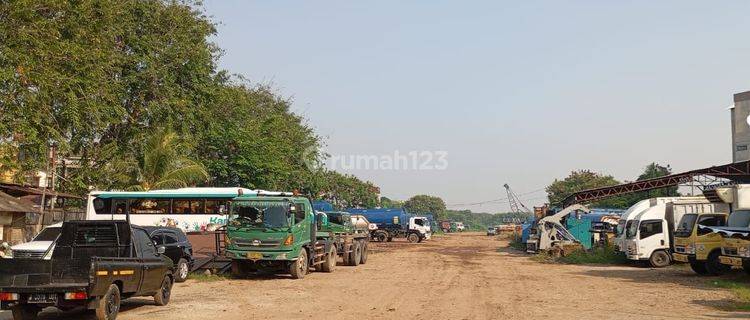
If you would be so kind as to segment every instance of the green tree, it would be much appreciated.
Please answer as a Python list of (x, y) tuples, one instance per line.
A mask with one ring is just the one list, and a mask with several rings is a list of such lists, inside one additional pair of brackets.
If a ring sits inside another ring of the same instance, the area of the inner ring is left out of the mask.
[(182, 151), (187, 149), (176, 133), (167, 129), (160, 129), (148, 141), (144, 148), (143, 157), (134, 168), (133, 180), (137, 182), (128, 189), (145, 190), (186, 187), (207, 182), (208, 174), (203, 165), (185, 156)]
[(402, 208), (404, 205), (404, 201), (400, 201), (391, 199), (387, 197), (381, 197), (380, 202), (380, 206), (383, 208)]
[[(556, 180), (550, 185), (546, 189), (549, 201), (553, 204), (561, 204), (564, 199), (570, 195), (577, 192), (589, 189), (612, 186), (620, 184), (616, 179), (609, 175), (604, 175), (588, 170), (579, 170), (571, 172), (569, 176), (562, 180)], [(595, 202), (590, 206), (597, 207), (622, 208), (627, 207), (628, 200), (621, 197), (616, 197)]]
[(408, 212), (416, 214), (423, 214), (430, 213), (434, 215), (436, 219), (443, 219), (445, 215), (446, 206), (444, 200), (438, 197), (426, 195), (416, 195), (404, 202), (403, 206)]

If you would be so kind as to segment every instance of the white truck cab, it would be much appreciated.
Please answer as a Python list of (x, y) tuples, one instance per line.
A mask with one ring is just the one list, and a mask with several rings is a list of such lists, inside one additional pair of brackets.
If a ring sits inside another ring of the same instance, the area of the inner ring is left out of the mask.
[(59, 223), (51, 225), (44, 228), (32, 241), (15, 245), (11, 247), (11, 255), (7, 258), (24, 259), (39, 259), (50, 260), (55, 243), (61, 231), (62, 223)]
[(704, 197), (681, 197), (659, 202), (659, 198), (649, 199), (650, 206), (638, 212), (631, 213), (626, 222), (624, 231), (625, 239), (623, 245), (628, 259), (635, 260), (648, 261), (652, 267), (664, 267), (670, 265), (674, 234), (678, 223), (686, 213), (715, 213), (714, 206)]
[(627, 209), (621, 216), (618, 224), (616, 236), (614, 239), (614, 247), (615, 251), (620, 251), (625, 252), (626, 250), (625, 242), (626, 238), (626, 230), (627, 222), (635, 219), (638, 214), (650, 207), (660, 203), (665, 203), (680, 198), (678, 197), (659, 197), (657, 198), (645, 199), (638, 202)]
[(423, 239), (427, 240), (431, 239), (431, 229), (429, 221), (426, 217), (415, 216), (411, 218), (410, 216), (408, 230), (414, 230), (419, 232), (420, 241)]

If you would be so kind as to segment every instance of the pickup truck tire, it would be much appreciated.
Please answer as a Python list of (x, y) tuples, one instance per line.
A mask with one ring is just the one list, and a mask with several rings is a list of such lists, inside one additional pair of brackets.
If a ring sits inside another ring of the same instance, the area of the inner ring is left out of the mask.
[(171, 296), (171, 291), (173, 286), (173, 282), (170, 276), (165, 276), (163, 280), (160, 288), (154, 296), (154, 301), (157, 306), (164, 306), (168, 304), (170, 300)]
[(335, 269), (337, 258), (338, 257), (336, 247), (332, 245), (330, 248), (325, 261), (321, 264), (320, 264), (322, 273), (323, 272), (330, 273), (334, 271)]
[(109, 287), (106, 293), (100, 298), (95, 312), (98, 320), (116, 320), (120, 307), (121, 297), (120, 290), (118, 286), (112, 283)]
[(707, 261), (705, 262), (706, 274), (714, 276), (718, 276), (726, 273), (731, 270), (731, 267), (720, 263), (719, 258), (721, 254), (720, 251), (715, 251), (708, 255)]
[(691, 269), (697, 274), (700, 275), (706, 275), (709, 273), (706, 269), (706, 263), (703, 261), (691, 261), (690, 264)]
[(302, 248), (298, 258), (290, 264), (290, 273), (293, 279), (303, 279), (308, 270), (308, 265), (307, 250), (304, 248)]
[(367, 260), (368, 253), (369, 249), (369, 245), (367, 241), (362, 241), (361, 243), (362, 249), (361, 253), (360, 264), (366, 264)]
[(657, 268), (661, 268), (666, 267), (670, 265), (671, 261), (669, 254), (663, 250), (659, 250), (652, 253), (651, 257), (649, 259), (649, 263), (652, 267)]
[(14, 320), (34, 320), (38, 318), (39, 309), (35, 307), (29, 306), (17, 306), (12, 309), (12, 315)]
[(407, 237), (408, 242), (413, 243), (415, 243), (419, 242), (420, 237), (415, 233), (410, 233)]
[(180, 283), (184, 282), (187, 280), (190, 269), (188, 262), (184, 258), (180, 258), (176, 266), (175, 282)]

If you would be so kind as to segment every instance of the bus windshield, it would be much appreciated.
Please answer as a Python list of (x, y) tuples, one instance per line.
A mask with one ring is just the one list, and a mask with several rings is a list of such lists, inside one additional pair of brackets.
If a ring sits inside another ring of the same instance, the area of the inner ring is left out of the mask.
[(289, 227), (289, 217), (290, 203), (286, 202), (272, 201), (238, 201), (233, 203), (232, 214), (230, 219), (230, 225), (238, 227), (283, 228)]

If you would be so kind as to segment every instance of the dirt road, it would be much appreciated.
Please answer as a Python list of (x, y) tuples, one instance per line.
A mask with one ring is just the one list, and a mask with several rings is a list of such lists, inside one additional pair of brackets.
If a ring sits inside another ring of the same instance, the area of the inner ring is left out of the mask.
[[(377, 252), (371, 255), (367, 264), (355, 268), (339, 266), (333, 274), (312, 273), (302, 280), (292, 280), (284, 276), (210, 282), (189, 281), (174, 288), (172, 301), (167, 307), (154, 307), (150, 299), (133, 299), (126, 301), (119, 319), (126, 320), (214, 319), (525, 319), (553, 317), (557, 319), (658, 319), (747, 318), (749, 314), (723, 312), (716, 308), (729, 303), (730, 292), (705, 286), (706, 280), (696, 276), (687, 268), (672, 268), (657, 270), (647, 268), (611, 266), (577, 266), (539, 263), (520, 253), (505, 248), (507, 242), (479, 234), (464, 233), (447, 235), (422, 244), (399, 242), (372, 245)], [(93, 319), (93, 315), (78, 313), (66, 314), (48, 313), (42, 319)], [(1, 320), (11, 319), (7, 313), (0, 315)]]

